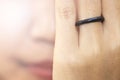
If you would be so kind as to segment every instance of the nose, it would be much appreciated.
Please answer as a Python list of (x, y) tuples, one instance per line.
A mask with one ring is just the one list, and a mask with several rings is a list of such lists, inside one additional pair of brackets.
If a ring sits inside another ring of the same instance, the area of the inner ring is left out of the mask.
[[(34, 14), (33, 20), (31, 25), (30, 34), (31, 38), (38, 41), (41, 40), (46, 40), (51, 42), (54, 43), (55, 31), (55, 20), (54, 15), (55, 17), (54, 12), (54, 2), (45, 3), (47, 2), (41, 4), (44, 4), (42, 5), (38, 4), (38, 7), (37, 5), (34, 11), (34, 12), (33, 16)], [(44, 2), (46, 0), (42, 1)]]
[(47, 17), (49, 19), (46, 19), (46, 16), (43, 16), (43, 17), (38, 20), (38, 19), (35, 20), (32, 26), (30, 31), (30, 35), (33, 40), (38, 41), (42, 39), (43, 40), (47, 40), (53, 42), (54, 42), (55, 30), (54, 24), (54, 20), (51, 19)]

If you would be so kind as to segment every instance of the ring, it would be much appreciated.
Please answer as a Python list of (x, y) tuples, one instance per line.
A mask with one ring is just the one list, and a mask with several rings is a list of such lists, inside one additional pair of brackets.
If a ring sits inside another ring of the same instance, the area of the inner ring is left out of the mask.
[(87, 23), (98, 22), (103, 22), (104, 21), (104, 17), (102, 16), (98, 16), (100, 17), (95, 17), (82, 20), (81, 20), (77, 22), (76, 22), (75, 26), (79, 26)]

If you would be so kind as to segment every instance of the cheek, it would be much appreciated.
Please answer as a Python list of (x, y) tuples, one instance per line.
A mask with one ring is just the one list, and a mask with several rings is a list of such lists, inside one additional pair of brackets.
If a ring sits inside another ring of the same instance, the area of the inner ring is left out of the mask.
[(9, 46), (9, 49), (12, 45), (13, 46), (18, 43), (21, 38), (22, 40), (22, 38), (27, 31), (31, 19), (30, 19), (32, 15), (29, 5), (20, 3), (10, 2), (2, 2), (4, 3), (0, 3), (0, 39), (1, 37), (0, 42), (0, 44), (2, 44), (0, 47), (0, 49), (5, 46), (5, 47)]

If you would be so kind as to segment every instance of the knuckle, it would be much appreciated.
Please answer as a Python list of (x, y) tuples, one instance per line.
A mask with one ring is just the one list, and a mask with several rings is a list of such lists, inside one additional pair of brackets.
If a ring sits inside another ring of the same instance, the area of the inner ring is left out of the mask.
[(70, 7), (67, 7), (63, 8), (59, 8), (59, 15), (64, 18), (67, 19), (69, 19), (74, 16), (75, 13), (74, 8)]

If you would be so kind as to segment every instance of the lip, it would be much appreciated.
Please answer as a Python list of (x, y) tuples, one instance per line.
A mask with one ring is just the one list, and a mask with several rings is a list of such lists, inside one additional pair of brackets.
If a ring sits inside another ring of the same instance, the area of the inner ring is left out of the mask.
[(28, 68), (26, 69), (32, 73), (32, 74), (37, 76), (40, 77), (44, 78), (45, 79), (52, 80), (52, 63), (53, 65), (52, 61), (46, 60), (38, 63), (31, 63), (27, 64), (26, 68)]
[(42, 78), (46, 80), (52, 80), (52, 75), (53, 61), (51, 60), (45, 60), (38, 62), (28, 63), (21, 60), (20, 59), (12, 58), (13, 59), (21, 66), (25, 68), (32, 74), (38, 77), (38, 78)]

